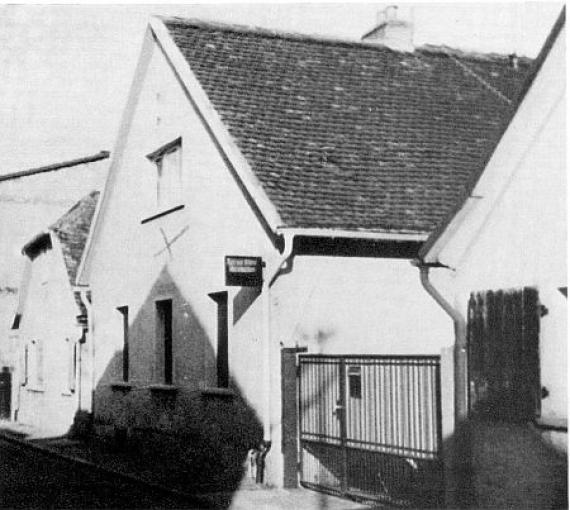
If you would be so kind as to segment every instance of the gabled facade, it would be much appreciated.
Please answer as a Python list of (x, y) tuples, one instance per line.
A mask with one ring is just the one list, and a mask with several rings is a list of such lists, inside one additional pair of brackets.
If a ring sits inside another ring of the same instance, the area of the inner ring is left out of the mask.
[[(489, 409), (498, 404), (513, 420), (520, 413), (543, 429), (561, 448), (566, 449), (567, 419), (567, 217), (565, 15), (563, 11), (536, 62), (536, 68), (509, 124), (498, 145), (451, 216), (425, 244), (420, 254), (428, 290), (441, 298), (457, 324), (456, 347), (461, 354), (456, 361), (458, 406), (464, 417), (485, 405)], [(482, 341), (487, 342), (492, 356), (478, 362)], [(519, 299), (526, 308), (523, 315), (517, 307), (510, 309)], [(510, 352), (517, 358), (513, 367), (506, 354)], [(493, 369), (493, 357), (500, 357), (504, 360)], [(484, 341), (478, 330), (483, 323), (485, 328)], [(503, 319), (505, 309), (510, 316)], [(514, 380), (515, 393), (510, 389)]]
[[(285, 453), (288, 437), (283, 428), (282, 349), (304, 349), (317, 354), (436, 354), (447, 359), (454, 337), (446, 315), (424, 291), (411, 263), (423, 242), (460, 194), (484, 147), (491, 146), (510, 105), (503, 98), (516, 92), (527, 66), (514, 70), (506, 59), (427, 50), (405, 53), (371, 45), (318, 40), (175, 19), (154, 19), (148, 27), (108, 178), (76, 283), (91, 287), (95, 364), (94, 422), (97, 432), (177, 442), (179, 453), (198, 443), (216, 454), (218, 470), (235, 470), (232, 482), (239, 483), (245, 452), (265, 441), (267, 483), (283, 485), (286, 462), (296, 464), (297, 451)], [(225, 261), (236, 255), (262, 259), (262, 282), (255, 287), (227, 285)], [(485, 76), (485, 87), (456, 62), (461, 60)], [(453, 429), (453, 409), (445, 407), (444, 432)], [(450, 364), (442, 377), (451, 377)]]
[[(107, 176), (109, 152), (102, 151), (93, 155), (36, 168), (0, 175), (0, 275), (0, 365), (5, 372), (13, 373), (18, 363), (17, 329), (13, 329), (19, 298), (19, 288), (23, 278), (25, 259), (21, 253), (21, 247), (46, 226), (54, 222), (79, 200), (93, 189), (101, 189)], [(15, 417), (13, 403), (17, 397), (18, 384), (15, 378), (11, 377), (12, 398), (1, 399), (7, 404), (0, 412), (4, 418)]]
[(32, 425), (52, 434), (61, 435), (69, 432), (78, 414), (82, 411), (89, 413), (91, 399), (90, 362), (92, 354), (87, 336), (86, 311), (84, 302), (87, 298), (85, 290), (82, 294), (74, 285), (77, 267), (81, 258), (98, 198), (99, 192), (93, 192), (81, 200), (44, 233), (38, 235), (23, 247), (26, 260), (17, 315), (18, 326), (13, 330), (17, 337), (19, 353), (19, 363), (16, 370), (17, 390), (14, 406), (15, 419), (22, 423)]

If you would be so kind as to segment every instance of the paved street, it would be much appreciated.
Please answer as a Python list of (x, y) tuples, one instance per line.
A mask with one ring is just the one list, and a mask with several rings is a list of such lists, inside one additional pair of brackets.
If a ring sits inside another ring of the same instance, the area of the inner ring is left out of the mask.
[(40, 452), (13, 444), (0, 439), (0, 508), (7, 508), (173, 508), (197, 508), (188, 501), (156, 493), (138, 484), (115, 479), (90, 468), (62, 459), (51, 457)]

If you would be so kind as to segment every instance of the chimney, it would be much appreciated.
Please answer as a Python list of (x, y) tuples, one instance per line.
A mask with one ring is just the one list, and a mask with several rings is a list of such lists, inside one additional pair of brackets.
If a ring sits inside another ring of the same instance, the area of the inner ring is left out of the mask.
[(398, 19), (398, 7), (395, 5), (390, 5), (383, 10), (378, 12), (376, 27), (371, 30), (362, 37), (362, 41), (375, 43), (386, 46), (399, 51), (406, 51), (410, 52), (414, 51), (413, 38), (413, 24), (411, 20), (411, 7), (410, 10), (410, 15), (408, 20), (402, 19)]

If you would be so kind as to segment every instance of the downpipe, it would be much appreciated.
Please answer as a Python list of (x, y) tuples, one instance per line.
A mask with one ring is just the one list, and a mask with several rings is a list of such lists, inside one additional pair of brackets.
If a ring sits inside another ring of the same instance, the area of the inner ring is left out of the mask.
[(283, 269), (293, 254), (293, 243), (294, 235), (283, 235), (284, 245), (282, 254), (274, 267), (270, 271), (266, 266), (264, 277), (262, 290), (263, 310), (263, 343), (262, 347), (263, 367), (263, 380), (265, 388), (265, 395), (263, 407), (263, 440), (259, 446), (255, 453), (256, 471), (256, 482), (263, 483), (264, 479), (265, 459), (272, 445), (271, 434), (271, 403), (272, 399), (271, 382), (271, 346), (272, 342), (271, 321), (271, 287), (277, 279)]
[(455, 426), (464, 421), (467, 417), (468, 412), (467, 383), (467, 353), (466, 338), (467, 328), (465, 319), (443, 296), (434, 286), (429, 278), (429, 274), (430, 266), (419, 265), (421, 284), (427, 292), (453, 320), (455, 337), (454, 348), (454, 404)]

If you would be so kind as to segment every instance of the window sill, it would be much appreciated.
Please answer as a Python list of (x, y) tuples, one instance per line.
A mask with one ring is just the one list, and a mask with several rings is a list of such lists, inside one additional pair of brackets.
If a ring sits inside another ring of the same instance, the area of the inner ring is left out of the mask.
[(550, 430), (554, 431), (567, 432), (568, 427), (567, 424), (567, 419), (561, 418), (558, 419), (554, 418), (541, 418), (536, 419), (535, 423), (536, 427), (542, 430)]
[(231, 389), (218, 387), (208, 387), (210, 388), (205, 388), (201, 390), (202, 396), (205, 397), (211, 397), (232, 398), (235, 396), (235, 392)]
[(132, 388), (132, 384), (127, 382), (122, 381), (118, 381), (110, 384), (111, 389), (114, 391), (120, 391), (127, 392), (131, 390)]
[(63, 391), (62, 390), (61, 395), (66, 397), (70, 397), (74, 396), (75, 393), (76, 392), (67, 390), (68, 391)]
[(151, 392), (170, 393), (176, 393), (180, 390), (177, 386), (166, 384), (153, 384), (148, 386), (148, 388)]
[(26, 387), (27, 391), (33, 393), (45, 393), (45, 388), (37, 387)]
[(146, 218), (142, 220), (141, 219), (141, 224), (144, 224), (152, 221), (159, 218), (163, 217), (179, 210), (184, 209), (185, 205), (184, 204), (180, 204), (180, 205), (172, 207), (163, 211), (157, 213)]

